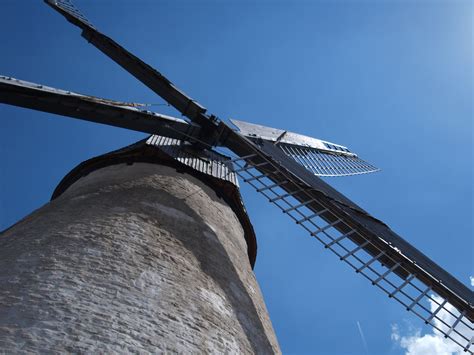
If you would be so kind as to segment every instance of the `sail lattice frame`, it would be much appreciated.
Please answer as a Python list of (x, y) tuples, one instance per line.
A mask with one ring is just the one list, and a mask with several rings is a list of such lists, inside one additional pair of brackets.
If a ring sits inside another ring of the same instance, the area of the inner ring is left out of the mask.
[(277, 167), (273, 166), (268, 170), (270, 162), (261, 160), (258, 153), (242, 157), (233, 158), (234, 170), (240, 179), (251, 186), (318, 241), (340, 259), (382, 291), (432, 327), (446, 338), (450, 339), (463, 348), (465, 352), (474, 354), (474, 324), (468, 318), (465, 311), (460, 311), (449, 303), (446, 298), (438, 294), (429, 286), (418, 277), (417, 273), (405, 267), (404, 263), (391, 257), (388, 251), (393, 247), (386, 245), (384, 249), (370, 237), (366, 236), (364, 232), (348, 224), (342, 219), (331, 211), (331, 207), (326, 205), (323, 200), (315, 199), (308, 189), (289, 191), (285, 187), (288, 181), (282, 180)]

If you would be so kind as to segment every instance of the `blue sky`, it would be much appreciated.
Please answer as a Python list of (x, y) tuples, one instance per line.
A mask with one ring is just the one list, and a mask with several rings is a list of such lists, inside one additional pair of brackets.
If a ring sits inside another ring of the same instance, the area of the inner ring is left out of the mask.
[[(473, 217), (473, 7), (470, 1), (240, 1), (75, 1), (88, 18), (101, 30), (169, 77), (172, 81), (222, 119), (235, 118), (294, 131), (345, 145), (383, 170), (378, 174), (325, 180), (384, 222), (467, 285), (474, 272)], [(259, 251), (255, 270), (283, 352), (299, 354), (401, 354), (407, 351), (391, 338), (393, 324), (409, 337), (419, 327), (422, 333), (431, 331), (338, 260), (247, 187), (241, 189), (258, 237)], [(55, 186), (70, 169), (84, 160), (144, 138), (142, 134), (0, 104), (0, 151), (3, 157), (0, 172), (0, 230), (7, 227), (48, 201)], [(127, 101), (159, 104), (162, 100), (80, 37), (79, 31), (40, 1), (2, 1), (0, 74), (87, 94)], [(367, 350), (361, 339), (358, 322), (366, 338)], [(157, 106), (159, 112), (175, 114), (172, 110)]]

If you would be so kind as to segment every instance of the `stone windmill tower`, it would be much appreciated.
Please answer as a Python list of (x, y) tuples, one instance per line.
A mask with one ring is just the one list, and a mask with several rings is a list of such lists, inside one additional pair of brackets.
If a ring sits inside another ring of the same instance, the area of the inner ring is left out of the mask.
[[(256, 240), (238, 191), (237, 176), (249, 184), (358, 273), (468, 351), (472, 351), (473, 294), (467, 288), (379, 221), (316, 177), (358, 174), (377, 170), (343, 146), (281, 130), (235, 121), (238, 131), (206, 112), (205, 108), (181, 92), (161, 74), (96, 30), (69, 2), (49, 0), (48, 4), (80, 28), (85, 38), (171, 104), (187, 118), (182, 120), (142, 110), (130, 104), (77, 94), (5, 77), (0, 78), (0, 102), (117, 126), (153, 134), (149, 139), (82, 163), (65, 177), (54, 193), (52, 202), (5, 231), (0, 238), (1, 274), (6, 286), (0, 293), (0, 346), (8, 351), (151, 351), (194, 351), (266, 353), (280, 352), (251, 268), (256, 256)], [(426, 306), (434, 293), (439, 296), (435, 310)], [(234, 153), (231, 158), (218, 152), (215, 147), (225, 147)], [(453, 315), (448, 323), (440, 315), (447, 313)]]
[(0, 348), (6, 352), (51, 351), (151, 352), (166, 351), (186, 353), (190, 351), (264, 353), (280, 352), (252, 267), (257, 253), (255, 235), (241, 200), (235, 176), (224, 163), (223, 157), (215, 153), (203, 154), (175, 139), (153, 136), (149, 140), (85, 161), (70, 172), (57, 187), (50, 202), (13, 226), (1, 235), (0, 274), (4, 285), (0, 294), (0, 317), (4, 325), (0, 329)]

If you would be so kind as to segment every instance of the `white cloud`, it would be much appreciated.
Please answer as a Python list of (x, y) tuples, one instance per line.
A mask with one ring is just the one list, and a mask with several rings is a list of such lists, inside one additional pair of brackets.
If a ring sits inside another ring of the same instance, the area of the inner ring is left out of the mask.
[(470, 276), (470, 280), (471, 286), (473, 286), (474, 288), (474, 276)]
[[(441, 332), (433, 328), (431, 333), (422, 335), (420, 329), (409, 329), (407, 335), (401, 335), (398, 324), (394, 324), (392, 327), (391, 339), (402, 348), (406, 350), (406, 355), (423, 355), (427, 354), (438, 355), (460, 355), (465, 353), (461, 347), (449, 339), (446, 339)], [(454, 323), (456, 317), (448, 312), (452, 312), (455, 316), (460, 314), (451, 304), (446, 304), (442, 310), (436, 314), (441, 320), (435, 319), (434, 325), (445, 332), (449, 328), (442, 321), (450, 325)], [(473, 336), (472, 331), (465, 325), (459, 322), (455, 329), (466, 337), (469, 338)], [(435, 311), (443, 300), (441, 298), (433, 295), (432, 297), (435, 301), (430, 301), (431, 312)], [(467, 341), (453, 331), (451, 335), (462, 344), (468, 343)]]

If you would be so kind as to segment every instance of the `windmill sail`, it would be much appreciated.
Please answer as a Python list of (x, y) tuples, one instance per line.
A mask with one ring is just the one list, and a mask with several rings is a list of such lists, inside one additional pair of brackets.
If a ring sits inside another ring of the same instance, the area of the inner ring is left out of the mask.
[(172, 138), (192, 140), (193, 137), (198, 137), (201, 129), (199, 125), (175, 118), (128, 106), (124, 103), (76, 93), (3, 76), (0, 76), (0, 102), (8, 104), (81, 119), (90, 121), (152, 134), (163, 134)]
[(238, 155), (233, 161), (236, 166), (234, 170), (242, 180), (250, 185), (324, 246), (382, 291), (429, 324), (470, 353), (474, 353), (474, 293), (463, 284), (390, 229), (387, 225), (373, 217), (343, 195), (299, 165), (271, 142), (257, 138), (245, 137), (236, 132), (227, 136), (225, 145)]
[(345, 176), (370, 173), (378, 171), (379, 169), (361, 159), (347, 148), (347, 147), (318, 139), (291, 132), (259, 125), (237, 120), (230, 120), (239, 130), (242, 135), (254, 139), (259, 139), (274, 143), (277, 146), (286, 154), (315, 175), (320, 176)]

